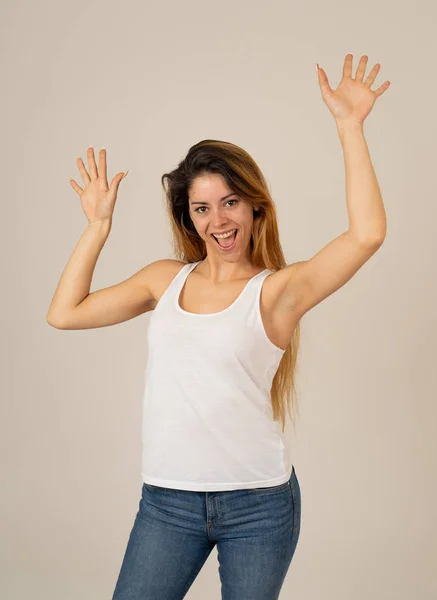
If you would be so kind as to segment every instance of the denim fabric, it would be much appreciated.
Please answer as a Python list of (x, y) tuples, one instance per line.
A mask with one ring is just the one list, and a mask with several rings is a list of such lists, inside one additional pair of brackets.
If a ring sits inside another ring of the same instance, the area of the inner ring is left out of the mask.
[(172, 489), (143, 483), (139, 508), (129, 538), (112, 600), (179, 600), (184, 598), (213, 548), (217, 545), (222, 600), (277, 600), (296, 548), (300, 532), (301, 510), (300, 487), (293, 467), (290, 480), (274, 487), (225, 491), (203, 492)]

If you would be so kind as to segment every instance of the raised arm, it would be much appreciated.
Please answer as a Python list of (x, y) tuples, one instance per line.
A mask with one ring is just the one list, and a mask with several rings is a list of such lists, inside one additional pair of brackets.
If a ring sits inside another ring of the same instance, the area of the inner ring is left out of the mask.
[(88, 147), (88, 156), (89, 174), (85, 169), (82, 159), (78, 157), (78, 166), (86, 189), (81, 188), (73, 179), (71, 185), (79, 195), (81, 204), (87, 218), (88, 224), (65, 267), (51, 302), (46, 318), (49, 324), (60, 329), (79, 329), (100, 327), (122, 322), (153, 308), (154, 296), (153, 292), (154, 286), (153, 282), (159, 280), (161, 265), (169, 261), (157, 261), (146, 266), (126, 280), (113, 286), (90, 293), (90, 287), (97, 260), (111, 230), (113, 212), (119, 184), (125, 174), (120, 173), (114, 177), (109, 188), (106, 176), (106, 149), (101, 149), (99, 159), (99, 170), (95, 162), (93, 149)]
[(370, 258), (383, 243), (386, 233), (386, 215), (378, 182), (373, 168), (363, 130), (363, 123), (377, 99), (388, 87), (388, 81), (373, 92), (370, 88), (379, 70), (379, 64), (374, 66), (365, 82), (363, 78), (367, 62), (367, 56), (363, 56), (359, 63), (355, 79), (352, 78), (352, 54), (345, 57), (342, 80), (336, 91), (330, 89), (325, 72), (318, 68), (319, 81), (324, 101), (334, 116), (344, 155), (346, 178), (346, 201), (349, 220), (349, 229), (331, 241), (308, 260), (290, 264), (275, 274), (277, 289), (281, 290), (280, 301), (284, 313), (291, 311), (301, 316), (344, 285)]

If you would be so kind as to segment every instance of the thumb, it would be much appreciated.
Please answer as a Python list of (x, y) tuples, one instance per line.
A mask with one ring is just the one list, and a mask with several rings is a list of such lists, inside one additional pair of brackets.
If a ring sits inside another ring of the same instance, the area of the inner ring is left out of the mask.
[(321, 88), (322, 96), (329, 96), (332, 92), (327, 76), (324, 70), (317, 64), (317, 70), (320, 88)]
[(126, 172), (117, 174), (113, 179), (110, 187), (112, 192), (116, 194), (117, 194), (119, 186), (120, 183), (122, 179), (127, 176), (128, 172), (128, 169)]

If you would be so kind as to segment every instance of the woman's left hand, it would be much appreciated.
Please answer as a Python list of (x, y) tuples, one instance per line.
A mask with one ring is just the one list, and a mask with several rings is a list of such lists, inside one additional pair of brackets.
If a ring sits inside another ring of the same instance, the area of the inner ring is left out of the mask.
[(366, 55), (362, 56), (358, 65), (355, 80), (352, 76), (352, 64), (353, 54), (348, 54), (345, 58), (343, 69), (343, 77), (337, 89), (333, 91), (330, 87), (325, 71), (320, 67), (318, 67), (318, 75), (322, 96), (325, 103), (338, 123), (353, 123), (362, 125), (365, 119), (370, 112), (377, 98), (383, 94), (388, 88), (391, 83), (388, 81), (384, 82), (375, 92), (370, 89), (379, 71), (380, 67), (379, 62), (375, 65), (364, 82), (363, 79), (368, 59)]

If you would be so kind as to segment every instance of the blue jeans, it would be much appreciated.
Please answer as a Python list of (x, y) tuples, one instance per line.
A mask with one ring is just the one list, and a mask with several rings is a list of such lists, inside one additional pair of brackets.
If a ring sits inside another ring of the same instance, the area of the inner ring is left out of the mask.
[(214, 492), (179, 490), (143, 483), (139, 509), (129, 538), (112, 600), (178, 600), (183, 599), (215, 545), (217, 545), (222, 600), (277, 600), (295, 550), (300, 533), (301, 505), (300, 487), (293, 467), (290, 479), (285, 483), (271, 487)]

